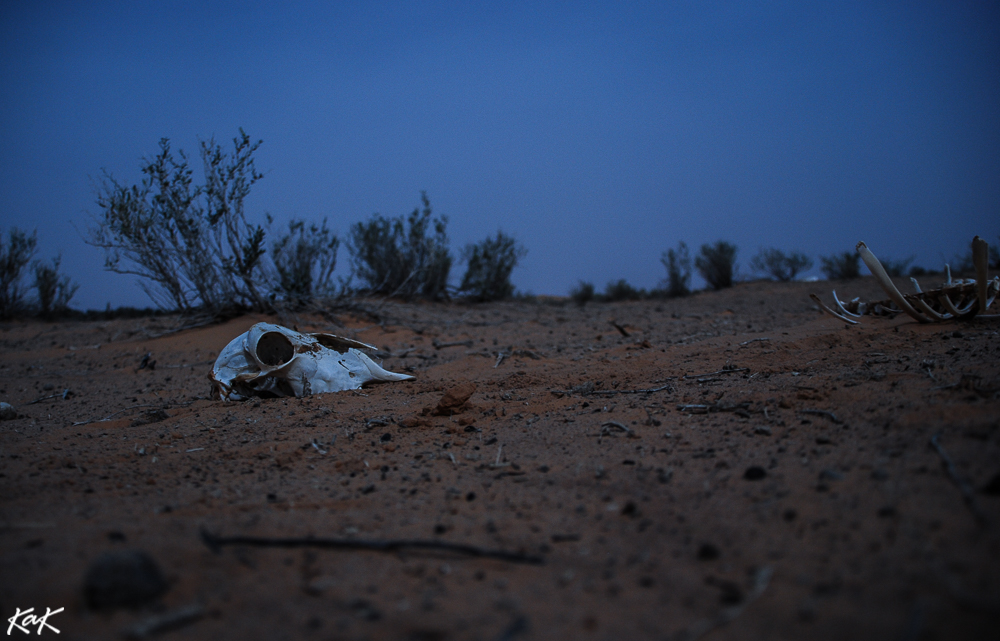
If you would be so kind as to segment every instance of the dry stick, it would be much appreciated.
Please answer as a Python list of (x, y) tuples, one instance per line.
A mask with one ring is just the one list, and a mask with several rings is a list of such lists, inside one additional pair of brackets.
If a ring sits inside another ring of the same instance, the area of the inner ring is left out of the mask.
[(630, 335), (623, 326), (619, 325), (616, 321), (610, 321), (611, 325), (621, 333), (625, 337), (629, 337)]
[(408, 550), (424, 550), (454, 553), (460, 555), (479, 558), (489, 558), (516, 563), (543, 565), (545, 561), (541, 556), (498, 550), (486, 549), (471, 545), (431, 540), (410, 540), (406, 539), (386, 540), (333, 539), (327, 538), (275, 538), (242, 536), (226, 537), (216, 536), (202, 529), (201, 534), (202, 541), (214, 552), (218, 552), (222, 546), (229, 545), (288, 548), (316, 548), (386, 552), (402, 552)]
[(194, 622), (201, 618), (205, 613), (205, 608), (199, 604), (193, 604), (167, 613), (154, 615), (145, 619), (125, 630), (124, 636), (129, 639), (144, 639), (167, 631), (174, 630)]
[(25, 405), (32, 405), (38, 403), (42, 401), (60, 397), (66, 398), (68, 394), (66, 393), (70, 390), (66, 389), (63, 392), (46, 396), (41, 397), (34, 400)]
[(86, 421), (72, 423), (72, 426), (79, 426), (99, 422), (104, 422), (121, 413), (143, 408), (154, 407), (165, 409), (176, 407), (186, 407), (191, 405), (193, 401), (190, 402), (177, 404), (163, 403), (138, 405), (120, 410), (100, 419), (93, 419)]
[(650, 393), (668, 390), (672, 390), (671, 385), (667, 384), (657, 388), (647, 389), (621, 390), (595, 390), (588, 393), (588, 394), (597, 395), (612, 396), (618, 394), (629, 394)]
[(748, 368), (734, 368), (732, 369), (725, 369), (713, 372), (706, 373), (693, 375), (687, 375), (683, 376), (683, 379), (692, 379), (720, 374), (729, 374), (743, 372), (748, 372), (751, 370)]
[(550, 393), (558, 395), (564, 395), (568, 396), (578, 392), (582, 396), (594, 395), (611, 396), (619, 394), (629, 394), (652, 393), (666, 390), (673, 391), (673, 389), (668, 383), (660, 387), (648, 389), (616, 390), (583, 390), (574, 388), (570, 390), (550, 390)]
[(941, 433), (939, 432), (932, 436), (930, 440), (930, 445), (937, 453), (942, 460), (942, 465), (949, 476), (959, 489), (967, 506), (974, 515), (979, 526), (984, 528), (989, 525), (989, 519), (981, 510), (976, 502), (972, 488), (960, 476), (951, 458), (939, 443)]
[(833, 423), (838, 424), (843, 424), (843, 421), (837, 418), (833, 412), (825, 410), (813, 409), (804, 409), (799, 412), (805, 414), (823, 416), (829, 418)]
[(459, 346), (471, 347), (473, 345), (473, 341), (471, 340), (440, 343), (435, 339), (432, 342), (433, 348), (438, 349)]
[(739, 345), (741, 346), (745, 346), (751, 343), (757, 342), (760, 341), (770, 341), (770, 338), (766, 337), (762, 337), (760, 338), (756, 338), (745, 341), (740, 343)]
[(750, 604), (761, 596), (766, 589), (773, 574), (772, 568), (766, 566), (756, 570), (753, 579), (752, 589), (741, 603), (723, 609), (713, 617), (699, 620), (676, 635), (677, 640), (694, 641), (703, 636), (714, 629), (725, 626), (737, 618)]
[(506, 353), (502, 351), (501, 350), (498, 354), (496, 362), (494, 366), (494, 369), (498, 368), (504, 359), (506, 355)]

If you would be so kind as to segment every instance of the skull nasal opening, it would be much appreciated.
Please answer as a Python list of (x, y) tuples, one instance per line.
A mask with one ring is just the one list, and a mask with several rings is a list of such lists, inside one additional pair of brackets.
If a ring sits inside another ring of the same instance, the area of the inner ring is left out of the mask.
[(257, 356), (261, 363), (271, 366), (276, 366), (281, 365), (291, 360), (294, 354), (294, 349), (288, 338), (282, 334), (277, 332), (269, 332), (262, 335), (258, 341), (256, 348)]

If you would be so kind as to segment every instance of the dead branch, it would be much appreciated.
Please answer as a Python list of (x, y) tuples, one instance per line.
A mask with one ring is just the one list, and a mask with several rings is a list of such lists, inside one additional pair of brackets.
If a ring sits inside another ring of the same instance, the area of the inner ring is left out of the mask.
[(947, 474), (959, 489), (967, 506), (973, 514), (979, 526), (985, 529), (989, 524), (989, 520), (985, 513), (980, 509), (977, 503), (972, 489), (966, 481), (960, 476), (954, 463), (950, 457), (940, 444), (941, 433), (940, 432), (933, 435), (929, 442), (931, 446), (942, 460), (942, 466), (945, 470)]
[(750, 368), (725, 368), (718, 371), (693, 375), (684, 375), (682, 378), (686, 380), (722, 374), (730, 374), (744, 372), (749, 372)]
[(812, 415), (823, 416), (830, 419), (833, 423), (838, 424), (843, 424), (842, 420), (838, 419), (834, 413), (830, 411), (817, 409), (803, 409), (798, 413)]
[(515, 563), (535, 565), (543, 565), (545, 561), (543, 557), (521, 553), (487, 549), (471, 545), (431, 540), (412, 540), (408, 539), (386, 540), (374, 539), (370, 540), (319, 538), (308, 537), (300, 538), (278, 538), (243, 536), (223, 537), (214, 535), (203, 529), (200, 533), (202, 541), (214, 552), (218, 553), (221, 547), (228, 545), (287, 548), (317, 548), (395, 553), (420, 550), (434, 552), (441, 552), (476, 558), (488, 558)]
[(773, 574), (772, 568), (766, 566), (755, 570), (750, 591), (740, 603), (723, 609), (712, 617), (699, 620), (687, 628), (679, 632), (675, 637), (679, 641), (695, 641), (715, 629), (727, 625), (737, 618), (749, 605), (760, 597), (766, 589)]

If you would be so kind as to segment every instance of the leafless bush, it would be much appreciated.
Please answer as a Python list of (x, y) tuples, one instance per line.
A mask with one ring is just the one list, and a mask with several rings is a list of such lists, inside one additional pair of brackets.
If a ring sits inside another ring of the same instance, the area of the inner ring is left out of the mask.
[(145, 177), (139, 185), (125, 186), (106, 173), (98, 190), (97, 203), (101, 211), (89, 233), (88, 242), (105, 250), (106, 268), (117, 273), (134, 274), (143, 279), (140, 284), (158, 306), (188, 312), (200, 308), (214, 315), (237, 309), (266, 309), (268, 305), (262, 285), (261, 258), (264, 253), (264, 230), (258, 225), (249, 224), (245, 216), (244, 201), (252, 186), (263, 176), (255, 169), (253, 155), (262, 142), (255, 142), (241, 129), (230, 154), (212, 140), (201, 143), (200, 155), (204, 166), (205, 183), (195, 186), (186, 155), (181, 151), (175, 159), (166, 137), (160, 141), (160, 153), (153, 158), (143, 160), (142, 171)]
[(780, 250), (773, 248), (763, 248), (751, 259), (750, 268), (756, 272), (765, 274), (779, 281), (792, 281), (800, 272), (810, 269), (814, 262), (801, 252), (794, 252), (787, 254)]
[(883, 267), (889, 276), (896, 277), (907, 275), (909, 266), (916, 258), (912, 256), (908, 258), (899, 260), (887, 259), (879, 259)]
[(570, 297), (576, 304), (582, 307), (587, 303), (595, 299), (595, 288), (593, 283), (587, 282), (581, 280), (576, 287), (570, 290)]
[(22, 286), (22, 278), (24, 269), (29, 263), (35, 254), (37, 242), (37, 233), (33, 231), (30, 236), (25, 232), (13, 226), (7, 233), (7, 243), (3, 243), (0, 236), (0, 318), (8, 318), (24, 309), (24, 290)]
[(479, 243), (467, 245), (463, 252), (463, 257), (467, 263), (467, 270), (459, 287), (459, 291), (468, 295), (473, 299), (480, 302), (510, 299), (514, 292), (514, 287), (510, 280), (512, 272), (521, 258), (528, 252), (512, 237), (499, 230), (495, 237), (488, 237)]
[(66, 312), (70, 301), (80, 285), (71, 282), (69, 276), (59, 275), (59, 269), (61, 258), (57, 256), (49, 264), (37, 260), (34, 264), (35, 279), (34, 284), (38, 297), (38, 311), (42, 317), (47, 318)]
[(637, 289), (629, 284), (624, 278), (617, 281), (612, 281), (607, 284), (603, 298), (606, 301), (613, 302), (631, 300), (640, 300), (648, 297), (648, 293), (642, 289)]
[(695, 260), (695, 266), (704, 279), (713, 289), (718, 290), (732, 286), (735, 268), (735, 258), (738, 250), (736, 246), (725, 241), (720, 240), (715, 243), (702, 245), (699, 254)]
[[(289, 224), (288, 232), (272, 244), (271, 253), (272, 264), (276, 273), (272, 296), (295, 308), (304, 307), (319, 298), (328, 298), (336, 294), (333, 279), (339, 242), (339, 238), (328, 229), (326, 218), (320, 225), (293, 219)], [(272, 221), (268, 216), (269, 227)]]
[(352, 226), (347, 242), (348, 249), (352, 256), (353, 272), (364, 284), (366, 292), (408, 299), (419, 297), (435, 300), (447, 297), (447, 283), (452, 262), (446, 233), (447, 217), (431, 218), (432, 211), (426, 192), (421, 192), (423, 211), (417, 208), (406, 218), (389, 219), (375, 213), (368, 222), (359, 222)]
[(831, 256), (821, 257), (821, 269), (829, 280), (844, 280), (858, 278), (860, 275), (860, 255), (855, 251), (847, 251), (839, 254), (835, 254)]
[(670, 249), (663, 253), (661, 260), (667, 271), (666, 283), (663, 291), (667, 297), (678, 297), (690, 294), (691, 269), (691, 261), (688, 248), (685, 242), (680, 241), (676, 249)]

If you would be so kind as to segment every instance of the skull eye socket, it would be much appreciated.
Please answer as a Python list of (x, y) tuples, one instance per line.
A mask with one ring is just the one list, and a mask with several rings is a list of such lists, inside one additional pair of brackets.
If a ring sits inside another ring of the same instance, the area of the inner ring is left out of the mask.
[(269, 366), (276, 366), (284, 364), (291, 360), (294, 354), (294, 349), (288, 338), (282, 334), (277, 332), (269, 332), (262, 335), (258, 341), (256, 348), (257, 358), (263, 363)]

